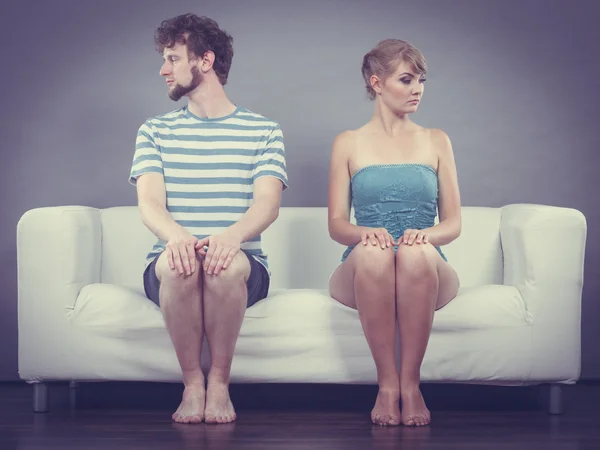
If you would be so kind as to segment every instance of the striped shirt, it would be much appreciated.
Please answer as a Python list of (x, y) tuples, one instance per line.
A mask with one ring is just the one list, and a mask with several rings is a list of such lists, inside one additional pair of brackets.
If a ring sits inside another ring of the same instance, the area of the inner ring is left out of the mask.
[[(148, 120), (139, 128), (129, 182), (135, 186), (138, 177), (144, 173), (155, 172), (164, 175), (166, 191), (166, 207), (173, 219), (198, 239), (220, 233), (241, 219), (251, 205), (253, 198), (253, 181), (262, 176), (272, 176), (281, 180), (285, 190), (288, 186), (282, 131), (276, 122), (238, 106), (230, 115), (218, 118), (200, 118), (192, 113), (185, 107)], [(241, 244), (241, 248), (253, 256), (268, 269), (267, 256), (262, 250), (260, 235)], [(159, 239), (145, 258), (147, 265), (165, 249), (166, 241)]]

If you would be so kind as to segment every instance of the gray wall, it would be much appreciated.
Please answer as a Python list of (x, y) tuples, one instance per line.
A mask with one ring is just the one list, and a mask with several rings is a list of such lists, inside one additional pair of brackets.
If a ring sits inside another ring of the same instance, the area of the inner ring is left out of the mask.
[(2, 213), (0, 220), (0, 380), (17, 379), (17, 308), (15, 227), (20, 216), (29, 209), (49, 205), (80, 204), (101, 207), (136, 204), (135, 189), (127, 183), (137, 128), (146, 118), (175, 108), (158, 73), (162, 59), (153, 49), (152, 35), (160, 20), (189, 11), (214, 17), (235, 39), (235, 56), (227, 90), (232, 100), (280, 122), (285, 135), (291, 187), (285, 194), (284, 206), (325, 206), (330, 146), (335, 135), (345, 129), (356, 127), (370, 118), (373, 106), (365, 98), (360, 73), (361, 57), (380, 39), (391, 37), (405, 38), (421, 48), (431, 67), (423, 104), (414, 118), (422, 126), (444, 128), (454, 143), (463, 205), (495, 207), (515, 202), (530, 202), (577, 208), (587, 216), (589, 229), (586, 259), (583, 318), (583, 378), (600, 378), (600, 330), (596, 325), (599, 312), (600, 225), (597, 195), (600, 185), (597, 175), (600, 90), (597, 80), (600, 67), (594, 46), (600, 39), (594, 19), (599, 9), (595, 1), (526, 1), (522, 0), (356, 1), (305, 0), (298, 2), (264, 1), (245, 2), (228, 0), (216, 2), (180, 1), (8, 1), (0, 5), (2, 54), (0, 117), (1, 187)]

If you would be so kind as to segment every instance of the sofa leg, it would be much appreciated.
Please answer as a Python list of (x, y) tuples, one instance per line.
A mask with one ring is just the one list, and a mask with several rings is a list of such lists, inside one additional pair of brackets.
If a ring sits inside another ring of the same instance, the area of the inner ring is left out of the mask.
[(558, 415), (563, 414), (563, 408), (562, 389), (561, 385), (557, 384), (550, 384), (549, 389), (549, 414)]
[(39, 413), (48, 411), (48, 384), (41, 382), (34, 382), (33, 385), (33, 411)]
[(70, 409), (75, 409), (77, 405), (77, 392), (79, 385), (79, 383), (75, 381), (70, 381), (69, 386), (69, 403)]

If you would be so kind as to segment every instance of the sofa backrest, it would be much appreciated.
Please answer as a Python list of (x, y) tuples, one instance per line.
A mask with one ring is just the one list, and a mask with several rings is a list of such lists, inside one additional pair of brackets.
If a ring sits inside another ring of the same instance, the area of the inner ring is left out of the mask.
[[(267, 254), (272, 275), (271, 288), (302, 288), (327, 289), (329, 277), (339, 263), (344, 247), (329, 238), (326, 207), (282, 207), (279, 217), (262, 236), (263, 248)], [(461, 237), (441, 249), (458, 273), (463, 286), (486, 284), (502, 284), (502, 255), (499, 230), (501, 208), (462, 207), (463, 227)], [(146, 255), (157, 239), (143, 224), (136, 206), (109, 208), (102, 210), (102, 282), (120, 285), (143, 292), (142, 279)]]

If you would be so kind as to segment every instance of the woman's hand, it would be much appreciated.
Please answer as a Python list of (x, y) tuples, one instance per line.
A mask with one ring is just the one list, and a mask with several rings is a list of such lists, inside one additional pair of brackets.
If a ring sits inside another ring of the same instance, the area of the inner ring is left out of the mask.
[(361, 240), (364, 246), (370, 243), (373, 245), (380, 245), (382, 249), (392, 246), (394, 242), (394, 238), (389, 234), (385, 228), (375, 228), (361, 227)]
[(398, 241), (398, 245), (403, 244), (409, 245), (413, 245), (414, 243), (419, 244), (423, 243), (424, 244), (428, 243), (428, 235), (422, 230), (408, 229), (404, 231), (404, 235), (400, 237)]

